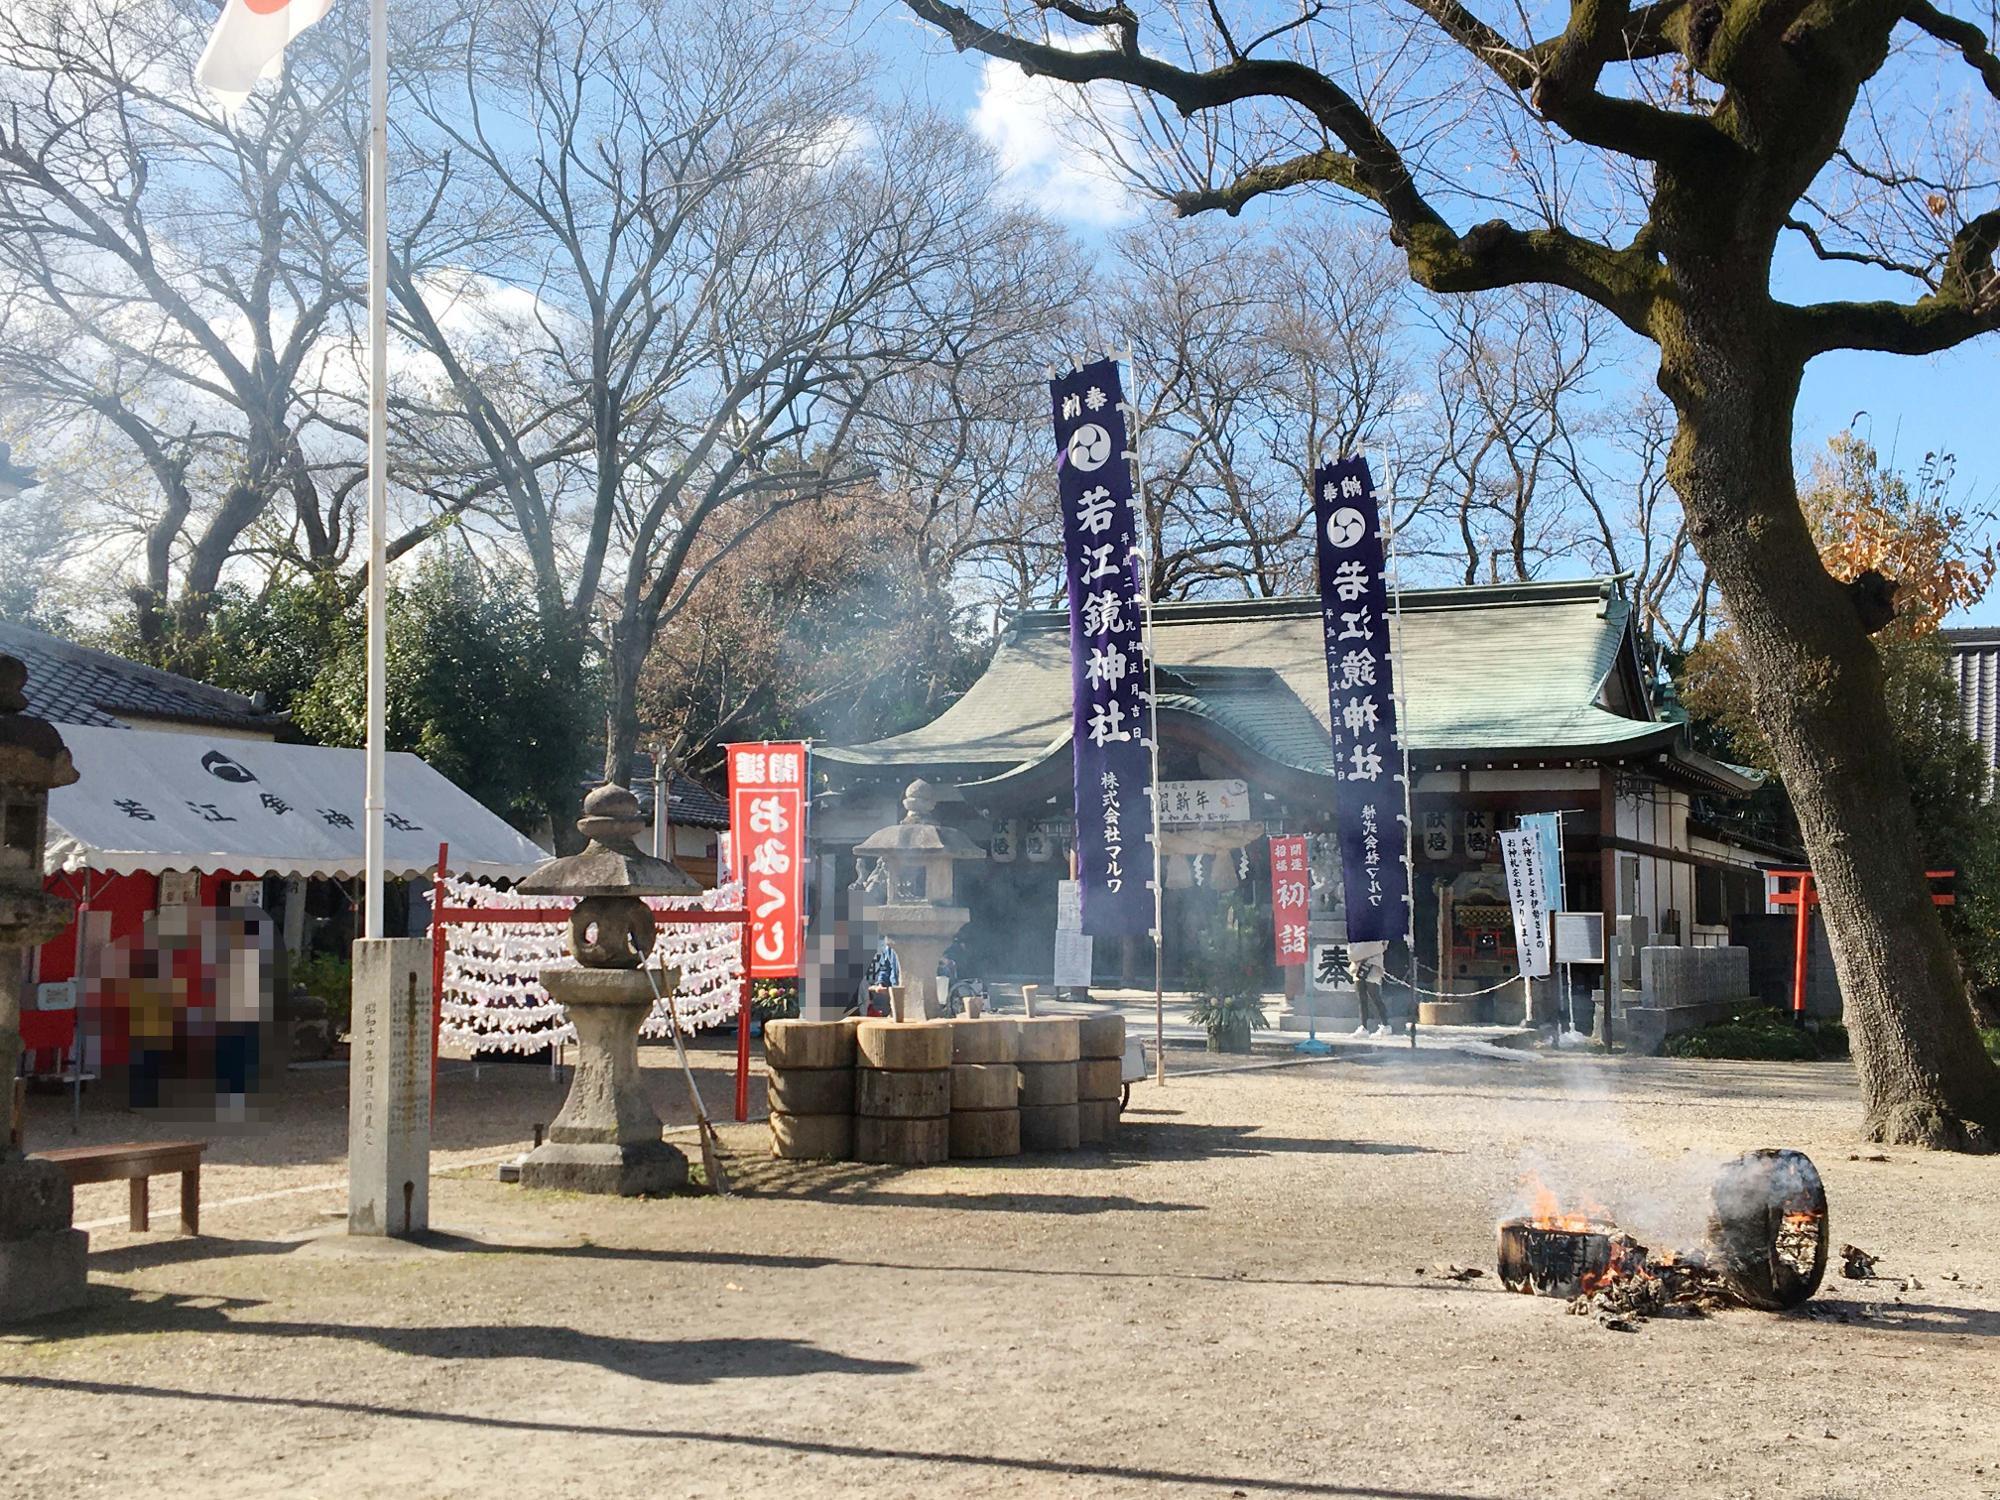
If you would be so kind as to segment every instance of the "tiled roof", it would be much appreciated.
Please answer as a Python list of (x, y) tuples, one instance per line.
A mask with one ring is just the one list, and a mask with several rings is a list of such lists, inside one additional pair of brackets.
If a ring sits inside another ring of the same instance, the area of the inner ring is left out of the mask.
[[(668, 808), (669, 820), (678, 826), (728, 829), (730, 821), (727, 805), (724, 799), (699, 781), (684, 772), (676, 771), (669, 790)], [(636, 751), (631, 772), (632, 789), (640, 799), (642, 814), (649, 822), (653, 816), (653, 767), (650, 754)]]
[(284, 716), (258, 709), (248, 697), (14, 624), (0, 622), (0, 651), (21, 659), (29, 671), (25, 689), (31, 712), (58, 724), (135, 727), (126, 720), (158, 721), (279, 733), (288, 726)]
[[(1629, 605), (1607, 581), (1405, 591), (1396, 641), (1412, 751), (1419, 754), (1633, 751), (1667, 747), (1683, 736), (1683, 727), (1607, 707), (1620, 698), (1611, 685), (1622, 652), (1631, 651)], [(1158, 655), (1162, 703), (1210, 717), (1273, 758), (1314, 773), (1328, 770), (1329, 726), (1323, 631), (1316, 599), (1290, 598), (1222, 603), (1162, 604), (1153, 613)], [(823, 757), (858, 767), (930, 767), (988, 776), (1039, 757), (1067, 741), (1072, 692), (1066, 614), (1045, 610), (1022, 615), (1010, 627), (985, 675), (931, 724), (869, 744), (824, 748)], [(1184, 683), (1199, 704), (1173, 703)]]

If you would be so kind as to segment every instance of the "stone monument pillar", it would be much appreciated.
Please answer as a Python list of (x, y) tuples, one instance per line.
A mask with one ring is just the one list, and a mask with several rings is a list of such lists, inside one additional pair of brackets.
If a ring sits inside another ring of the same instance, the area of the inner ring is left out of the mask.
[(936, 993), (937, 970), (945, 950), (970, 918), (969, 909), (952, 904), (954, 862), (983, 859), (986, 855), (961, 832), (935, 821), (936, 792), (929, 783), (917, 779), (905, 790), (903, 820), (871, 835), (853, 848), (856, 858), (871, 857), (879, 860), (885, 876), (878, 903), (863, 906), (863, 918), (890, 941), (900, 967), (907, 1008), (898, 1020), (921, 1020), (946, 1014), (945, 997)]
[(403, 1237), (427, 1231), (433, 1024), (429, 939), (360, 939), (353, 946), (349, 1124), (349, 1231), (354, 1235)]
[(645, 970), (656, 937), (656, 920), (643, 897), (699, 894), (700, 885), (671, 861), (640, 853), (634, 840), (645, 829), (636, 796), (624, 787), (606, 783), (587, 795), (578, 828), (591, 840), (583, 852), (541, 864), (520, 887), (523, 893), (577, 897), (569, 922), (569, 945), (581, 968), (544, 970), (539, 978), (552, 997), (564, 1006), (578, 1036), (578, 1057), (570, 1093), (543, 1143), (521, 1163), (521, 1185), (627, 1196), (670, 1193), (685, 1186), (689, 1167), (684, 1154), (663, 1140), (661, 1122), (644, 1094), (638, 1066), (637, 1038), (658, 994), (670, 994), (681, 980), (678, 969)]
[[(53, 725), (25, 713), (26, 667), (16, 658), (0, 655), (0, 1085), (11, 1094), (21, 1051), (19, 1020), (29, 949), (56, 937), (73, 918), (73, 904), (44, 892), (43, 870), (48, 792), (78, 780), (67, 749)], [(10, 1136), (0, 1140), (0, 1325), (81, 1305), (86, 1295), (86, 1235), (72, 1227), (72, 1193), (66, 1176), (56, 1165), (27, 1158)]]

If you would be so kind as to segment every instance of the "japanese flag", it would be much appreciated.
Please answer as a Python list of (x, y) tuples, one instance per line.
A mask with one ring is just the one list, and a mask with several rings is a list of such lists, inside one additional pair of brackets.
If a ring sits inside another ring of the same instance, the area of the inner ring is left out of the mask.
[(260, 79), (278, 77), (283, 49), (328, 11), (333, 0), (228, 0), (196, 69), (196, 81), (230, 108), (243, 103)]

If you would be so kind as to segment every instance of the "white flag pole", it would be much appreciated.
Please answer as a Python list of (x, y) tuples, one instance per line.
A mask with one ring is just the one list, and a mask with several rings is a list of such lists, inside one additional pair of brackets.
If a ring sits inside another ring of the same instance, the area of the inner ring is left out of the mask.
[(366, 182), (367, 195), (368, 445), (367, 516), (369, 557), (366, 601), (367, 627), (366, 785), (364, 803), (365, 937), (384, 937), (383, 909), (385, 817), (386, 661), (385, 636), (386, 595), (385, 574), (387, 403), (387, 153), (388, 37), (387, 0), (370, 0), (370, 112)]
[(1138, 398), (1136, 368), (1130, 348), (1122, 354), (1130, 379), (1126, 402), (1127, 438), (1132, 448), (1126, 457), (1130, 464), (1136, 507), (1135, 539), (1145, 545), (1142, 576), (1142, 636), (1147, 672), (1148, 735), (1151, 777), (1149, 794), (1153, 911), (1152, 939), (1155, 947), (1155, 1034), (1156, 1082), (1165, 1085), (1163, 945), (1163, 884), (1160, 815), (1159, 739), (1157, 713), (1157, 657), (1153, 613), (1153, 567), (1152, 525), (1145, 506), (1143, 482), (1138, 454)]
[[(1378, 510), (1385, 535), (1392, 614), (1390, 641), (1398, 742), (1402, 763), (1405, 890), (1406, 938), (1410, 968), (1412, 1010), (1408, 1033), (1414, 1047), (1416, 1034), (1415, 882), (1414, 871), (1413, 783), (1407, 703), (1399, 554), (1392, 483), (1382, 485), (1383, 504)], [(1394, 472), (1385, 463), (1385, 480)], [(1440, 954), (1439, 970), (1443, 971), (1444, 957)]]

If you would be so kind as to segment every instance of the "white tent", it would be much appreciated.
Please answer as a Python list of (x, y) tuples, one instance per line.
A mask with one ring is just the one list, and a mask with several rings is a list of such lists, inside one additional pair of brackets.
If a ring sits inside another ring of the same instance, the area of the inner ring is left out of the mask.
[[(364, 751), (358, 749), (318, 748), (201, 733), (59, 725), (81, 779), (50, 794), (46, 873), (91, 869), (122, 873), (170, 870), (345, 878), (363, 870)], [(465, 875), (518, 879), (546, 857), (545, 852), (414, 754), (387, 756), (387, 874), (426, 875), (435, 867), (439, 842), (448, 843), (450, 870)]]

